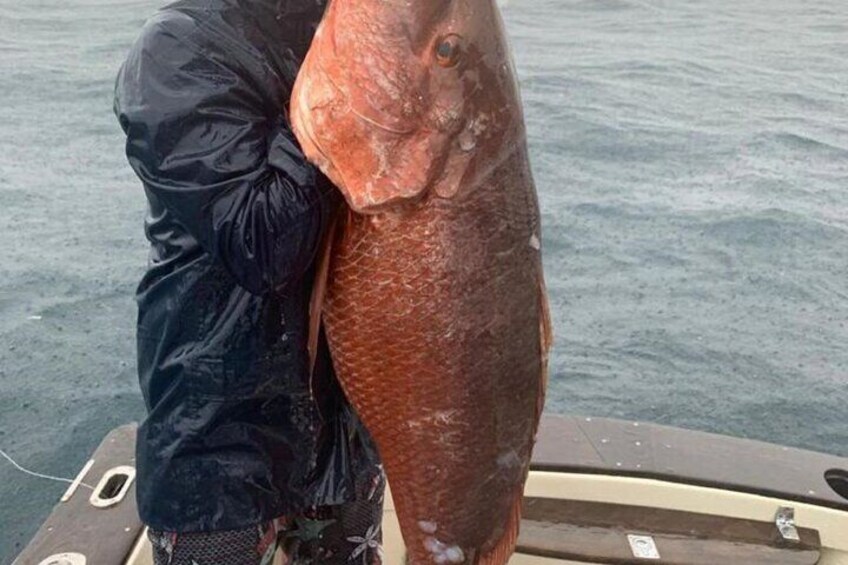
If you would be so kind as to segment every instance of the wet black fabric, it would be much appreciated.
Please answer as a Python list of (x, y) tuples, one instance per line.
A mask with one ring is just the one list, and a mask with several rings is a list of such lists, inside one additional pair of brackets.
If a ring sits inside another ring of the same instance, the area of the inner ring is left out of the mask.
[(324, 339), (312, 384), (308, 376), (308, 306), (316, 254), (336, 196), (328, 181), (305, 161), (286, 120), (286, 108), (295, 76), (324, 8), (317, 0), (186, 0), (167, 6), (147, 22), (118, 74), (114, 109), (127, 136), (126, 155), (144, 187), (150, 209), (144, 226), (151, 245), (148, 271), (138, 287), (138, 370), (149, 417), (140, 425), (138, 440), (138, 504), (143, 521), (156, 529), (178, 532), (231, 530), (254, 525), (313, 506), (334, 504), (352, 499), (356, 469), (370, 466), (375, 458), (370, 442), (334, 379)]

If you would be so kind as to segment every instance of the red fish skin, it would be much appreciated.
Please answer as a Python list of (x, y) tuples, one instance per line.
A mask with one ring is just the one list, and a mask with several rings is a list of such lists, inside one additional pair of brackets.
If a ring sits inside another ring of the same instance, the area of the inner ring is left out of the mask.
[(346, 393), (377, 442), (390, 482), (411, 563), (432, 563), (432, 552), (427, 549), (427, 538), (461, 548), (468, 562), (492, 549), (505, 534), (506, 522), (517, 493), (523, 491), (543, 394), (542, 275), (538, 246), (539, 218), (525, 153), (520, 148), (492, 173), (488, 182), (457, 200), (429, 199), (411, 212), (384, 216), (349, 215), (335, 242), (323, 315), (336, 368)]
[[(340, 188), (349, 205), (327, 247), (324, 280), (319, 280), (312, 327), (322, 315), (336, 370), (346, 394), (375, 439), (384, 462), (411, 565), (450, 563), (503, 565), (514, 550), (521, 499), (543, 401), (550, 332), (541, 257), (540, 214), (528, 156), (521, 105), (499, 15), (492, 0), (434, 0), (433, 4), (368, 0), (333, 0), (293, 90), (291, 121), (305, 152)], [(456, 37), (463, 54), (456, 65), (439, 66), (434, 55), (446, 37)]]

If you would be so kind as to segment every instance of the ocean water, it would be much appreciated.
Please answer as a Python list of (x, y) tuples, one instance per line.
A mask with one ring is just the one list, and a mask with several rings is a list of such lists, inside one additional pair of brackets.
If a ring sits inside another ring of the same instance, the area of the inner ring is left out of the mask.
[[(556, 331), (548, 405), (551, 412), (636, 419), (765, 440), (848, 456), (848, 57), (848, 4), (841, 0), (509, 0), (504, 7), (523, 89), (532, 156), (544, 217), (545, 260)], [(110, 109), (114, 75), (135, 33), (160, 2), (133, 0), (0, 0), (0, 447), (30, 469), (73, 477), (108, 429), (143, 415), (135, 380), (133, 291), (146, 262), (143, 194), (124, 160), (121, 134)], [(9, 563), (63, 492), (64, 485), (25, 476), (0, 459), (0, 562)]]

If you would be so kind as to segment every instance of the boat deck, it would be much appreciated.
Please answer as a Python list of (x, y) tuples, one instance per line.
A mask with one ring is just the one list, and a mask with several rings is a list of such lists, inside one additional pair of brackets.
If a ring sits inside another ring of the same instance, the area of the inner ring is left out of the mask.
[[(848, 459), (752, 441), (646, 424), (595, 418), (545, 417), (543, 421), (526, 490), (521, 533), (512, 565), (560, 565), (594, 563), (650, 563), (682, 565), (742, 564), (747, 565), (848, 565), (848, 499), (843, 497)], [(150, 549), (136, 511), (132, 464), (136, 426), (128, 424), (109, 433), (93, 456), (93, 464), (78, 478), (90, 484), (100, 481), (97, 494), (72, 486), (15, 563), (19, 565), (150, 565)], [(390, 495), (384, 515), (384, 549), (386, 565), (403, 564), (404, 548)], [(67, 559), (72, 552), (87, 557), (85, 562)], [(103, 475), (118, 467), (118, 477), (110, 480)], [(56, 560), (59, 554), (66, 554), (66, 561)]]

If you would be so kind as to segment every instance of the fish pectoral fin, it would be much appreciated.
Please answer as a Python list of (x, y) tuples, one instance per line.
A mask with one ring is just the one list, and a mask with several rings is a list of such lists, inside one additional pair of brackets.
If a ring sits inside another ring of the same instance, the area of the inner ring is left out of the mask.
[(539, 282), (540, 304), (540, 320), (541, 350), (543, 362), (546, 369), (550, 351), (553, 343), (553, 331), (548, 298), (544, 280), (541, 277)]
[(332, 215), (329, 226), (324, 236), (319, 252), (312, 293), (310, 301), (308, 345), (310, 378), (310, 389), (317, 359), (318, 345), (320, 335), (324, 300), (327, 291), (332, 250), (340, 222), (340, 216), (344, 210), (336, 210)]

